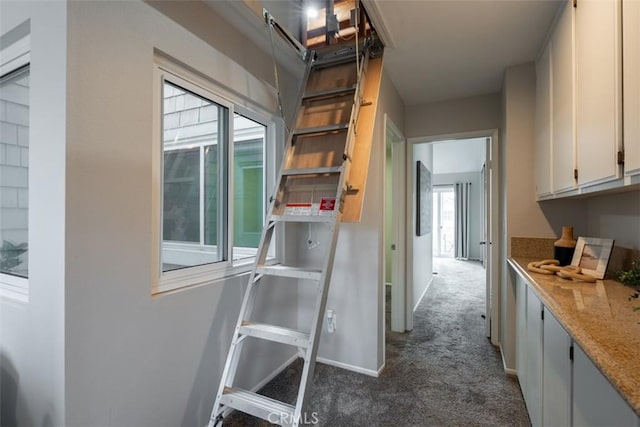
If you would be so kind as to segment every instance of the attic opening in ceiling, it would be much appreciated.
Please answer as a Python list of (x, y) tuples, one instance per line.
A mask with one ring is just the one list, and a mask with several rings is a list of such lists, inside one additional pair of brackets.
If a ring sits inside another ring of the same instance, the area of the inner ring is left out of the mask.
[(306, 34), (304, 34), (307, 48), (315, 48), (329, 45), (333, 45), (354, 40), (356, 35), (363, 38), (371, 34), (372, 27), (364, 9), (358, 0), (305, 0), (304, 5), (305, 13), (302, 18), (306, 23)]

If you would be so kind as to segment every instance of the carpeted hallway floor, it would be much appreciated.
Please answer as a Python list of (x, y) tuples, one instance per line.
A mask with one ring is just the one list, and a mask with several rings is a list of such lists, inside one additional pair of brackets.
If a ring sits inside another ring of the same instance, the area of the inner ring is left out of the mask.
[[(322, 364), (317, 364), (308, 418), (312, 421), (317, 418), (317, 425), (328, 426), (524, 426), (530, 425), (522, 397), (516, 380), (504, 374), (499, 352), (484, 336), (484, 271), (479, 263), (459, 261), (451, 259), (434, 259), (434, 271), (438, 273), (415, 314), (414, 330), (403, 334), (387, 331), (386, 366), (379, 379)], [(260, 393), (281, 400), (294, 401), (302, 365), (299, 359), (265, 387)], [(269, 424), (243, 414), (235, 413), (224, 422), (225, 427), (240, 426), (260, 426)]]

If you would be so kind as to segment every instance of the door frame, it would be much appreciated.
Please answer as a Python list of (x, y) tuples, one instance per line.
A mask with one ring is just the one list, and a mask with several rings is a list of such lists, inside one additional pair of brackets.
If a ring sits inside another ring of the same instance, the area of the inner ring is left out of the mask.
[[(391, 146), (392, 181), (394, 190), (391, 195), (385, 194), (385, 212), (383, 216), (386, 215), (386, 205), (387, 197), (392, 197), (391, 225), (395, 242), (384, 242), (385, 253), (388, 245), (395, 245), (391, 259), (391, 281), (392, 285), (391, 296), (391, 330), (395, 332), (406, 332), (407, 308), (411, 306), (408, 297), (406, 266), (406, 225), (405, 221), (406, 197), (405, 165), (406, 161), (406, 139), (402, 133), (389, 117), (385, 113), (384, 118), (384, 138), (385, 150), (389, 142)], [(388, 141), (389, 132), (393, 136), (392, 140)], [(382, 224), (386, 224), (385, 218)], [(385, 271), (382, 277), (386, 277)], [(386, 175), (386, 166), (384, 170)]]
[[(406, 194), (413, 194), (414, 186), (412, 175), (414, 161), (413, 154), (413, 145), (455, 139), (490, 138), (491, 142), (487, 152), (491, 157), (485, 159), (487, 170), (490, 174), (489, 197), (489, 207), (491, 213), (487, 219), (489, 241), (487, 253), (488, 264), (486, 286), (486, 310), (485, 329), (493, 345), (499, 345), (499, 331), (500, 309), (499, 304), (500, 286), (499, 256), (500, 252), (499, 217), (499, 184), (501, 176), (499, 157), (499, 150), (500, 142), (498, 129), (487, 129), (483, 130), (409, 138), (407, 142), (406, 157)], [(413, 241), (409, 230), (406, 235), (406, 291), (407, 295), (413, 295)], [(408, 196), (406, 206), (406, 221), (410, 224), (412, 212), (415, 208), (415, 200)], [(407, 310), (407, 330), (413, 329), (413, 310)]]

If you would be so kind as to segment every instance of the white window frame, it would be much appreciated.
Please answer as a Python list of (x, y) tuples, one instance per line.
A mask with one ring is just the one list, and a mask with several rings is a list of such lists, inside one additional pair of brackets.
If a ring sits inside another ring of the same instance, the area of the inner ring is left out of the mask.
[[(0, 76), (4, 76), (30, 64), (31, 62), (31, 43), (30, 34), (28, 34), (5, 47), (0, 47)], [(0, 298), (7, 298), (25, 303), (29, 301), (29, 279), (4, 273), (0, 273)], [(32, 120), (30, 108), (29, 119), (29, 126), (31, 126)], [(30, 233), (27, 241), (31, 240)], [(31, 90), (29, 96), (31, 101)], [(27, 227), (29, 230), (29, 223)]]
[[(210, 284), (250, 272), (256, 257), (249, 257), (233, 261), (233, 199), (229, 196), (226, 208), (227, 250), (228, 260), (162, 272), (162, 264), (163, 160), (164, 156), (163, 137), (163, 87), (165, 80), (228, 109), (229, 121), (232, 123), (234, 113), (238, 114), (265, 126), (265, 141), (264, 154), (265, 160), (263, 185), (265, 190), (265, 215), (268, 208), (268, 191), (274, 188), (276, 175), (276, 158), (279, 154), (275, 143), (278, 124), (273, 114), (256, 105), (246, 106), (246, 101), (242, 101), (234, 93), (198, 74), (182, 67), (161, 56), (156, 56), (154, 68), (153, 137), (153, 151), (152, 172), (153, 176), (152, 201), (152, 243), (153, 247), (152, 278), (152, 295), (195, 286)], [(227, 163), (229, 167), (227, 171), (228, 176), (227, 193), (233, 195), (234, 136), (233, 127), (229, 125), (228, 138)], [(282, 251), (282, 240), (279, 232), (275, 237), (275, 251), (269, 252), (268, 263), (276, 262)]]

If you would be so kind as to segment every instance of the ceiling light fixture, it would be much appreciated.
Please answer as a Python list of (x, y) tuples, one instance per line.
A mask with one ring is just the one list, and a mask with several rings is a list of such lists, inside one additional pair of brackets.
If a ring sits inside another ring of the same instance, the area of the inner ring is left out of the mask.
[(318, 9), (312, 6), (311, 6), (307, 8), (307, 17), (313, 19), (318, 17)]

